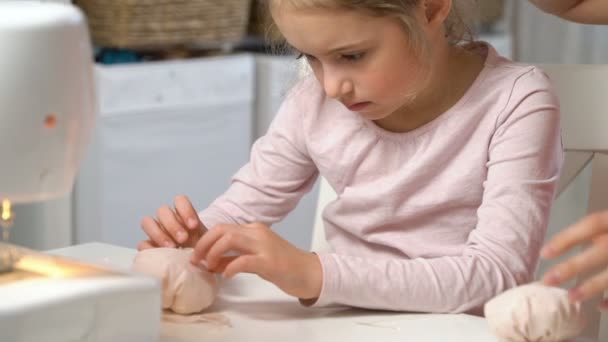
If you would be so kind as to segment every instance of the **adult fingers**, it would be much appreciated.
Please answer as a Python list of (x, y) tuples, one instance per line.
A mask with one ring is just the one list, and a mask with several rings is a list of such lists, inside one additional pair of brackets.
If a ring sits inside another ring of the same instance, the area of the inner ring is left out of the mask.
[(604, 211), (589, 215), (570, 227), (558, 234), (542, 249), (541, 254), (544, 258), (551, 258), (559, 256), (573, 247), (584, 242), (589, 241), (595, 236), (604, 233), (608, 233), (608, 211)]
[(592, 277), (585, 280), (579, 285), (569, 290), (569, 294), (570, 300), (574, 302), (579, 301), (584, 301), (604, 292), (608, 287), (608, 268), (605, 268), (604, 270)]
[(544, 275), (543, 280), (547, 285), (557, 285), (565, 282), (579, 275), (588, 273), (600, 267), (608, 265), (608, 238), (605, 238), (604, 241), (599, 242), (591, 246), (581, 253), (578, 254), (555, 266)]
[(605, 311), (608, 312), (608, 299), (603, 300), (600, 304), (599, 307), (599, 308), (601, 311)]

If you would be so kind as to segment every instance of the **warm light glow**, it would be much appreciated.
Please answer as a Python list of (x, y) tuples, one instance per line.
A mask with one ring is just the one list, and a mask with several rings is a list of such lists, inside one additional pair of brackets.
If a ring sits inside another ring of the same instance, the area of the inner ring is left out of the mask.
[(15, 268), (21, 270), (35, 273), (40, 274), (47, 277), (56, 278), (63, 278), (69, 276), (71, 273), (69, 269), (66, 269), (48, 260), (41, 259), (24, 256), (14, 265)]
[(2, 200), (1, 216), (0, 216), (3, 221), (10, 221), (12, 217), (11, 203), (10, 200), (6, 199)]
[(51, 256), (43, 256), (35, 254), (25, 254), (15, 263), (14, 268), (18, 270), (39, 274), (46, 277), (53, 278), (66, 278), (101, 275), (110, 275), (112, 272), (96, 268), (97, 267), (77, 263), (57, 257)]

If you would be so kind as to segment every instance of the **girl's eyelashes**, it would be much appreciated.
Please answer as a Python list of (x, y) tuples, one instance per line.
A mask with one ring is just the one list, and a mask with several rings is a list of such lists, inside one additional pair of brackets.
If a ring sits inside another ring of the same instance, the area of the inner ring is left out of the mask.
[[(359, 61), (365, 57), (365, 52), (360, 52), (362, 53), (357, 53), (341, 54), (338, 58), (345, 61), (350, 62), (355, 62)], [(296, 58), (297, 59), (306, 58), (308, 61), (317, 59), (313, 56), (301, 53), (297, 53)]]
[(362, 53), (343, 54), (342, 53), (341, 58), (349, 62), (355, 62), (359, 61), (364, 58), (365, 54), (364, 52), (360, 52)]

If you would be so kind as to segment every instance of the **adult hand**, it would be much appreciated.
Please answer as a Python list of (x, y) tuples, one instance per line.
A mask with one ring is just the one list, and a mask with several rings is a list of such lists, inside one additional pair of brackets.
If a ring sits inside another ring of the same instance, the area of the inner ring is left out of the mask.
[[(585, 243), (589, 243), (589, 247), (581, 253), (555, 266), (544, 275), (543, 281), (549, 285), (559, 285), (578, 276), (592, 274), (577, 286), (570, 290), (570, 300), (575, 301), (583, 301), (600, 294), (608, 288), (608, 211), (593, 213), (557, 235), (545, 246), (541, 252), (542, 257), (550, 259), (561, 255), (576, 246)], [(608, 309), (608, 300), (604, 300), (600, 306), (604, 309)]]
[(560, 17), (567, 20), (587, 24), (608, 24), (608, 1), (604, 0), (530, 0), (530, 2), (540, 9), (546, 12)]

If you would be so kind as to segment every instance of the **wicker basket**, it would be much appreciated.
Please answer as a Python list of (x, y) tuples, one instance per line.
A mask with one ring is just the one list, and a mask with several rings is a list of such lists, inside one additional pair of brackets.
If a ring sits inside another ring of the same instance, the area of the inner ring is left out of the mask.
[(87, 16), (93, 42), (97, 45), (105, 47), (136, 49), (163, 49), (176, 46), (203, 47), (211, 47), (240, 40), (246, 35), (251, 6), (251, 0), (77, 0), (76, 3)]
[(249, 33), (255, 36), (265, 36), (270, 25), (271, 21), (270, 15), (267, 11), (267, 7), (263, 4), (261, 0), (253, 0), (252, 3), (251, 14), (251, 18), (249, 26)]

